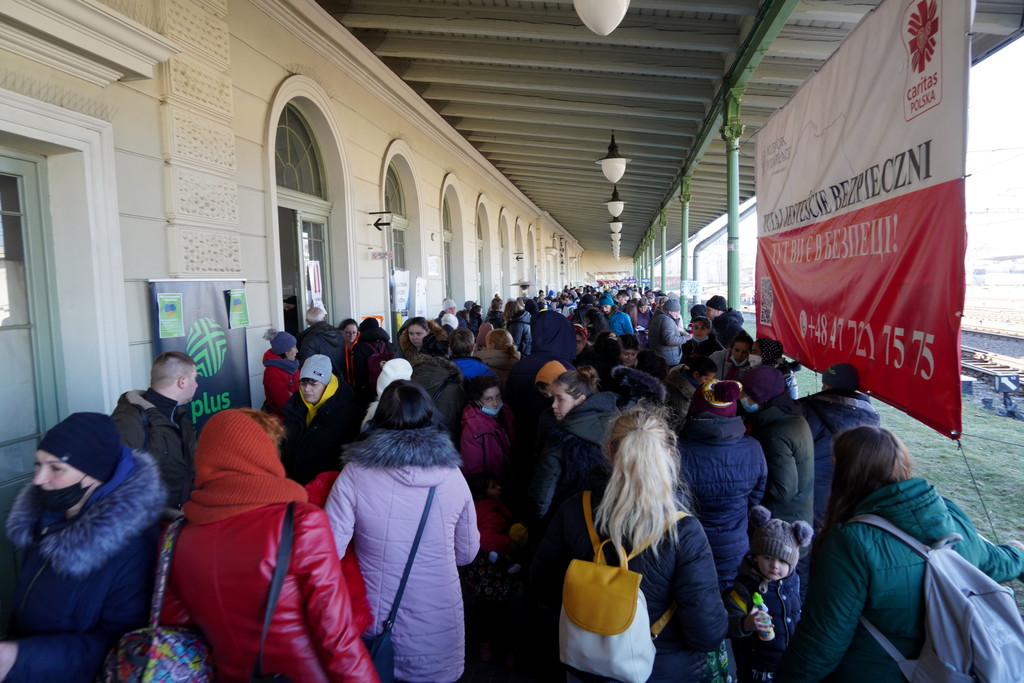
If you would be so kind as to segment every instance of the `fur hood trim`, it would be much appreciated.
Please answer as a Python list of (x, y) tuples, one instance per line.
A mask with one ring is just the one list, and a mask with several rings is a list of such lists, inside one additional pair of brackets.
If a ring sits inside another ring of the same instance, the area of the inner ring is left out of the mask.
[(442, 369), (448, 372), (450, 378), (454, 380), (462, 381), (462, 373), (458, 366), (445, 358), (420, 353), (418, 357), (413, 363), (414, 369), (419, 366), (431, 366)]
[(349, 444), (344, 447), (342, 462), (347, 463), (357, 463), (370, 469), (386, 469), (408, 467), (434, 467), (457, 468), (462, 464), (459, 454), (455, 449), (447, 432), (434, 426), (419, 429), (399, 430), (371, 429), (363, 440)]
[(658, 403), (664, 403), (666, 398), (666, 388), (658, 379), (646, 372), (625, 366), (617, 366), (612, 369), (612, 375), (618, 384), (618, 393), (625, 397), (653, 400)]
[(166, 496), (155, 461), (148, 453), (133, 451), (136, 470), (108, 494), (88, 507), (78, 516), (38, 539), (36, 529), (43, 512), (37, 487), (29, 483), (18, 495), (7, 519), (7, 534), (10, 541), (19, 548), (25, 548), (38, 540), (40, 554), (58, 575), (78, 579), (88, 576), (101, 567), (124, 547), (127, 541), (156, 523), (161, 515)]

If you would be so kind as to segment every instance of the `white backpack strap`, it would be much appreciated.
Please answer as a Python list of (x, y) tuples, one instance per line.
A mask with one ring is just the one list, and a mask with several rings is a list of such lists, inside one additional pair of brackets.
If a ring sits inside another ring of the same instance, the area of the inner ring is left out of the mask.
[(902, 654), (872, 623), (863, 616), (860, 616), (860, 622), (876, 640), (879, 644), (898, 665), (903, 675), (908, 681), (911, 680), (916, 668), (916, 662), (908, 661)]
[(917, 554), (926, 559), (931, 548), (910, 535), (881, 516), (872, 514), (861, 514), (851, 518), (848, 522), (857, 522), (866, 524), (880, 529), (894, 536), (917, 553)]

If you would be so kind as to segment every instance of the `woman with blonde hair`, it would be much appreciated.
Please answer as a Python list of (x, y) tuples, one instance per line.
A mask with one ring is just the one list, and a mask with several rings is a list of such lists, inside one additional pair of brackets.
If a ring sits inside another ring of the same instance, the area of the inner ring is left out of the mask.
[[(719, 594), (716, 570), (711, 550), (700, 522), (690, 514), (688, 497), (681, 479), (675, 435), (657, 409), (641, 404), (616, 417), (602, 446), (610, 462), (611, 474), (604, 485), (568, 499), (555, 515), (537, 551), (530, 573), (531, 582), (547, 607), (558, 608), (565, 573), (572, 559), (594, 560), (594, 550), (585, 516), (590, 513), (599, 538), (618, 542), (628, 554), (637, 553), (628, 562), (629, 569), (642, 574), (641, 587), (647, 602), (649, 622), (653, 624), (674, 607), (667, 623), (654, 643), (657, 649), (650, 681), (681, 681), (700, 680), (707, 654), (725, 639), (728, 618)], [(605, 545), (608, 564), (620, 563), (611, 544)], [(569, 666), (567, 676), (569, 681), (581, 680), (581, 673)], [(598, 671), (591, 671), (585, 680), (605, 680)]]
[(909, 660), (917, 657), (925, 640), (924, 559), (889, 532), (850, 519), (861, 514), (878, 515), (927, 546), (955, 532), (964, 539), (955, 545), (955, 551), (996, 581), (1024, 580), (1024, 546), (1015, 540), (998, 546), (981, 537), (968, 517), (955, 503), (940, 496), (932, 485), (912, 473), (912, 460), (903, 443), (891, 432), (881, 427), (864, 425), (841, 432), (833, 439), (834, 478), (822, 529), (813, 546), (814, 572), (800, 622), (775, 675), (775, 681), (891, 681), (904, 680), (898, 666), (860, 621), (863, 616)]
[(489, 332), (486, 339), (486, 348), (478, 348), (474, 355), (483, 362), (497, 375), (503, 386), (511, 369), (520, 359), (521, 355), (508, 331), (504, 329), (496, 329)]

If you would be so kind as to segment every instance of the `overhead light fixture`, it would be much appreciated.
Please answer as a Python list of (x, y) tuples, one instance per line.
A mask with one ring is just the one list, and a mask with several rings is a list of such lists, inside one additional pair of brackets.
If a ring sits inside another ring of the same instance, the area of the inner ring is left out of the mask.
[(629, 7), (629, 0), (573, 0), (574, 7), (579, 17), (590, 30), (601, 36), (607, 36), (619, 25)]
[(613, 217), (611, 221), (609, 221), (609, 226), (611, 233), (615, 234), (621, 232), (623, 223), (622, 223), (621, 219), (617, 217)]
[(607, 155), (603, 158), (596, 161), (600, 165), (605, 176), (608, 181), (616, 184), (624, 174), (626, 165), (632, 159), (622, 157), (615, 140), (614, 133), (612, 133)]
[(613, 186), (613, 193), (611, 198), (605, 202), (610, 214), (614, 217), (620, 216), (624, 209), (625, 202), (621, 200), (617, 192), (617, 186)]

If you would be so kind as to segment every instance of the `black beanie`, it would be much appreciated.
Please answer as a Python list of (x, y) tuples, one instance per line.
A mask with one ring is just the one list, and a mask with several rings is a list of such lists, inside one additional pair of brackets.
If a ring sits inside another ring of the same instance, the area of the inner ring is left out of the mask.
[(71, 466), (94, 478), (103, 482), (109, 481), (116, 468), (121, 456), (121, 446), (119, 434), (113, 420), (104, 413), (74, 413), (47, 432), (38, 446), (39, 450), (46, 451)]

